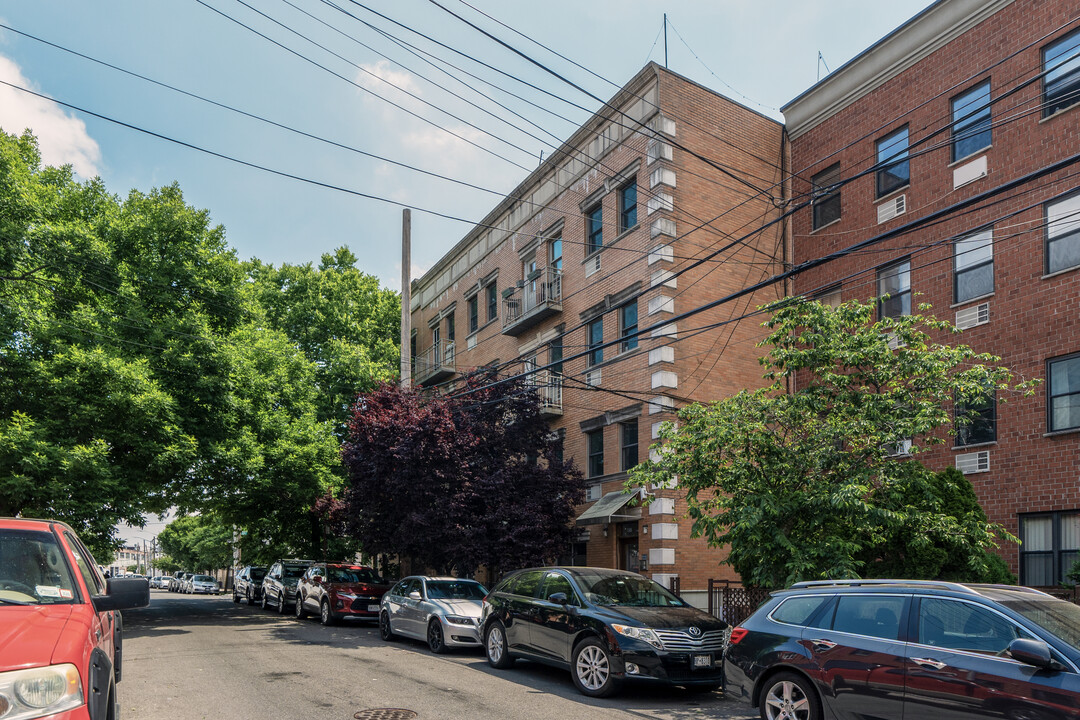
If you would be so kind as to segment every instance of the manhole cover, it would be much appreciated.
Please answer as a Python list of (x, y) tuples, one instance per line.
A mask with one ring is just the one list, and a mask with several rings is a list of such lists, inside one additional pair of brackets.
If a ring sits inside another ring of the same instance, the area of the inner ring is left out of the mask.
[(377, 708), (358, 711), (353, 717), (357, 720), (410, 720), (417, 717), (417, 713), (411, 710), (396, 708)]

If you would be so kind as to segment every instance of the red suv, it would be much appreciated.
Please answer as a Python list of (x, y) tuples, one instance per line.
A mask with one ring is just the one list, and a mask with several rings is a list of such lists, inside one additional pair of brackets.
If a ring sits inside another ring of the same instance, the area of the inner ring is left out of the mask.
[(105, 579), (90, 553), (68, 525), (53, 521), (0, 518), (0, 717), (27, 720), (44, 717), (69, 719), (114, 720), (118, 717), (116, 684), (120, 679), (122, 631), (122, 618), (118, 610), (149, 605), (149, 587), (146, 579)]
[(382, 595), (392, 586), (381, 578), (374, 569), (366, 566), (341, 563), (315, 563), (308, 569), (298, 583), (295, 610), (297, 618), (304, 618), (309, 612), (318, 613), (322, 625), (330, 625), (345, 617), (372, 620), (378, 620)]

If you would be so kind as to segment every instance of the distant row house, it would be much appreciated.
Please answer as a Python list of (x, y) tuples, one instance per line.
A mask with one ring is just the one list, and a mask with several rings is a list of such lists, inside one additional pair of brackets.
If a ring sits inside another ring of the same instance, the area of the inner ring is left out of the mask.
[[(622, 492), (627, 471), (646, 457), (661, 424), (688, 402), (715, 400), (763, 384), (757, 344), (765, 334), (755, 308), (792, 293), (832, 302), (890, 294), (879, 313), (905, 313), (924, 301), (965, 329), (962, 341), (996, 355), (1024, 376), (1046, 379), (1035, 396), (980, 409), (987, 418), (957, 434), (954, 447), (922, 456), (936, 466), (954, 464), (968, 474), (991, 518), (1025, 539), (1022, 548), (1002, 551), (1027, 584), (1055, 584), (1080, 550), (1080, 242), (1080, 180), (1074, 167), (1080, 107), (1080, 20), (1064, 0), (940, 0), (784, 107), (787, 127), (655, 64), (648, 65), (412, 286), (413, 381), (436, 391), (452, 390), (461, 375), (484, 365), (530, 376), (553, 428), (588, 479), (588, 496), (576, 520), (576, 539), (563, 561), (641, 571), (702, 605), (709, 578), (736, 579), (719, 563), (724, 553), (692, 537), (678, 486), (650, 488), (654, 501), (642, 508)], [(868, 241), (871, 246), (745, 295), (738, 292), (802, 263)]]

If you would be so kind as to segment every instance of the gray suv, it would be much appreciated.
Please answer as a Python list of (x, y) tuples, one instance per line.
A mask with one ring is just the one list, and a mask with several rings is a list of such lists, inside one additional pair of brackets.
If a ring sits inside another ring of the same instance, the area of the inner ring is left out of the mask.
[(262, 587), (261, 607), (265, 610), (272, 606), (276, 608), (279, 613), (283, 614), (292, 609), (295, 603), (297, 585), (300, 578), (315, 561), (310, 560), (296, 559), (283, 559), (273, 564), (263, 580)]
[(803, 720), (873, 718), (927, 718), (947, 720), (1080, 720), (1080, 607), (1027, 587), (899, 580), (854, 580), (797, 583), (788, 590), (777, 592), (732, 633), (725, 657), (726, 695), (759, 707), (763, 720)]

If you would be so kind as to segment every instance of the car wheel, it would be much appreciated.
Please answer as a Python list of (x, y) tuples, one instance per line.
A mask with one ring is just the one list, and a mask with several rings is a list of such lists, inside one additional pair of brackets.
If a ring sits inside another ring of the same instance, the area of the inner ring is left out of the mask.
[(254, 605), (254, 600), (252, 596), (250, 588), (246, 589), (246, 602), (248, 606)]
[(608, 697), (618, 690), (618, 682), (612, 675), (611, 659), (609, 654), (600, 641), (595, 638), (587, 638), (576, 646), (572, 655), (571, 673), (575, 684), (582, 693), (591, 697)]
[(268, 610), (268, 593), (264, 592), (260, 601), (260, 605), (261, 609), (265, 611)]
[(493, 667), (502, 669), (510, 666), (513, 662), (514, 658), (510, 656), (506, 639), (505, 629), (502, 623), (496, 620), (488, 626), (485, 636), (485, 650), (489, 664)]
[(239, 595), (236, 591), (235, 587), (234, 586), (233, 595), (233, 601), (235, 604), (239, 604), (241, 600), (240, 596)]
[(396, 640), (397, 636), (393, 631), (390, 622), (389, 613), (384, 610), (380, 613), (379, 620), (379, 627), (380, 635), (384, 641), (389, 642)]
[(801, 676), (791, 673), (780, 673), (769, 680), (761, 697), (760, 708), (760, 717), (764, 720), (821, 720), (821, 711), (816, 692), (808, 680)]
[(427, 635), (427, 642), (430, 649), (433, 653), (440, 654), (445, 653), (447, 649), (444, 636), (443, 628), (440, 621), (436, 618), (432, 618), (428, 624)]
[(295, 605), (294, 609), (297, 619), (302, 619), (306, 617), (307, 613), (304, 608), (302, 602), (301, 597), (298, 592), (296, 598)]
[(324, 598), (320, 605), (320, 623), (325, 626), (330, 626), (336, 624), (336, 619), (331, 609), (329, 601)]
[(279, 595), (277, 599), (277, 609), (279, 614), (285, 614), (286, 610), (284, 590)]

